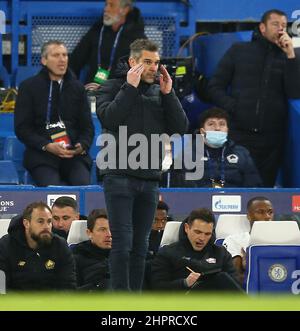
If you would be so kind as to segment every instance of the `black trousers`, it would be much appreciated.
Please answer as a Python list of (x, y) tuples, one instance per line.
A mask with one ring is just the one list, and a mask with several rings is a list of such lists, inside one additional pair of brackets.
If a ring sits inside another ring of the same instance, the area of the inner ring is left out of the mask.
[(33, 179), (37, 186), (42, 187), (51, 185), (62, 186), (74, 186), (89, 185), (91, 176), (89, 167), (79, 158), (74, 158), (72, 159), (62, 159), (58, 168), (50, 167), (52, 166), (43, 165), (36, 167), (30, 170), (30, 173)]

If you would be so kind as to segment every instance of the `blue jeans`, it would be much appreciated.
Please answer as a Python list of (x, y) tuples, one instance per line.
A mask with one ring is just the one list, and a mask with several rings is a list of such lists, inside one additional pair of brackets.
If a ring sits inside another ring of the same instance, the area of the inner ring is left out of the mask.
[(148, 243), (155, 212), (157, 206), (159, 193), (157, 181), (148, 181), (124, 175), (105, 175), (103, 181), (104, 192), (110, 227), (112, 238), (112, 248), (110, 254), (110, 270), (112, 286), (113, 290), (140, 290), (142, 287), (145, 265), (145, 260), (148, 248)]

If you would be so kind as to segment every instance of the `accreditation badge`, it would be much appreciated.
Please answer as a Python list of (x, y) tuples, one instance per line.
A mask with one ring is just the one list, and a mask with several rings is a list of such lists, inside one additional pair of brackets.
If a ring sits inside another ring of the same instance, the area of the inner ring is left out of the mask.
[(46, 129), (48, 132), (51, 138), (52, 142), (58, 143), (64, 147), (65, 148), (70, 148), (71, 146), (71, 142), (66, 130), (64, 123), (61, 121), (60, 121), (56, 123), (50, 123), (46, 125)]
[(212, 184), (212, 188), (223, 188), (225, 183), (223, 182), (225, 181), (219, 180), (221, 181), (216, 181), (213, 179), (211, 180)]
[(103, 84), (108, 78), (110, 73), (109, 71), (104, 69), (100, 67), (99, 67), (96, 74), (94, 78), (94, 82), (98, 83), (99, 84)]

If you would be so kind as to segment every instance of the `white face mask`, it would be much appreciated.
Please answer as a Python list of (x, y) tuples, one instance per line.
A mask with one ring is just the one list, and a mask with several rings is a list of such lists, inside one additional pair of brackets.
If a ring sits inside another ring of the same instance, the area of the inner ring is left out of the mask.
[(210, 146), (218, 148), (223, 146), (224, 144), (227, 140), (228, 133), (223, 131), (206, 131), (205, 134), (205, 138), (207, 142)]

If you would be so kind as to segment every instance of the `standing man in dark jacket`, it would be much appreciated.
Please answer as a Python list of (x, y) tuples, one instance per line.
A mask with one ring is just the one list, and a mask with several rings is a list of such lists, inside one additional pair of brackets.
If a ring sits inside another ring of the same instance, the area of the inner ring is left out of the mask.
[(236, 272), (232, 262), (231, 255), (222, 247), (214, 244), (215, 236), (214, 237), (215, 219), (213, 213), (209, 210), (205, 208), (201, 208), (192, 211), (187, 220), (180, 228), (179, 241), (162, 247), (158, 252), (152, 264), (152, 287), (157, 289), (170, 290), (213, 290), (211, 291), (221, 290), (240, 291), (241, 289), (236, 280)]
[(15, 112), (15, 131), (17, 136), (26, 147), (24, 158), (24, 166), (30, 173), (37, 186), (60, 185), (90, 185), (90, 171), (92, 162), (88, 152), (94, 136), (94, 129), (86, 93), (82, 84), (74, 78), (68, 68), (68, 56), (66, 47), (62, 42), (53, 40), (44, 44), (42, 48), (41, 61), (44, 67), (39, 74), (22, 82), (19, 89)]
[(236, 43), (230, 48), (221, 60), (215, 74), (208, 85), (212, 101), (217, 105), (229, 112), (231, 126), (230, 135), (235, 142), (244, 146), (249, 150), (260, 173), (265, 187), (274, 187), (275, 181), (279, 167), (284, 155), (283, 150), (284, 140), (288, 110), (287, 98), (300, 98), (300, 70), (293, 47), (292, 40), (286, 32), (287, 24), (287, 17), (285, 13), (278, 10), (271, 10), (264, 13), (258, 30), (254, 33), (252, 42)]
[(52, 216), (51, 209), (43, 202), (34, 202), (26, 207), (22, 215), (14, 217), (11, 221), (8, 230), (8, 234), (0, 239), (0, 270), (5, 271), (7, 290), (46, 290), (75, 289), (76, 283), (74, 259), (71, 252), (68, 247), (66, 240), (52, 233)]
[(102, 74), (109, 72), (109, 78), (114, 78), (116, 66), (119, 58), (129, 54), (129, 45), (136, 39), (141, 38), (145, 38), (144, 29), (144, 23), (138, 8), (133, 7), (133, 0), (107, 0), (105, 4), (103, 17), (91, 27), (87, 34), (83, 37), (70, 56), (70, 66), (79, 78), (80, 70), (86, 65), (88, 65), (88, 71), (86, 79), (86, 89), (98, 89), (102, 83), (101, 79), (105, 80), (105, 76), (97, 74), (100, 68), (103, 69)]
[[(165, 67), (160, 66), (160, 84), (154, 84), (159, 67), (160, 58), (157, 45), (146, 39), (138, 39), (130, 45), (131, 51), (129, 61), (130, 70), (126, 62), (120, 73), (120, 78), (109, 80), (100, 89), (97, 112), (99, 118), (109, 143), (107, 148), (103, 148), (97, 158), (97, 162), (103, 182), (106, 205), (108, 212), (113, 241), (110, 255), (112, 287), (117, 290), (141, 290), (148, 244), (148, 240), (158, 200), (158, 184), (161, 173), (161, 163), (155, 152), (151, 153), (153, 149), (152, 137), (165, 133), (171, 135), (175, 133), (184, 134), (188, 127), (188, 121), (180, 103), (172, 88), (172, 81)], [(142, 139), (143, 149), (140, 145), (136, 138)], [(105, 160), (108, 155), (109, 161)], [(139, 150), (138, 155), (134, 154)]]

